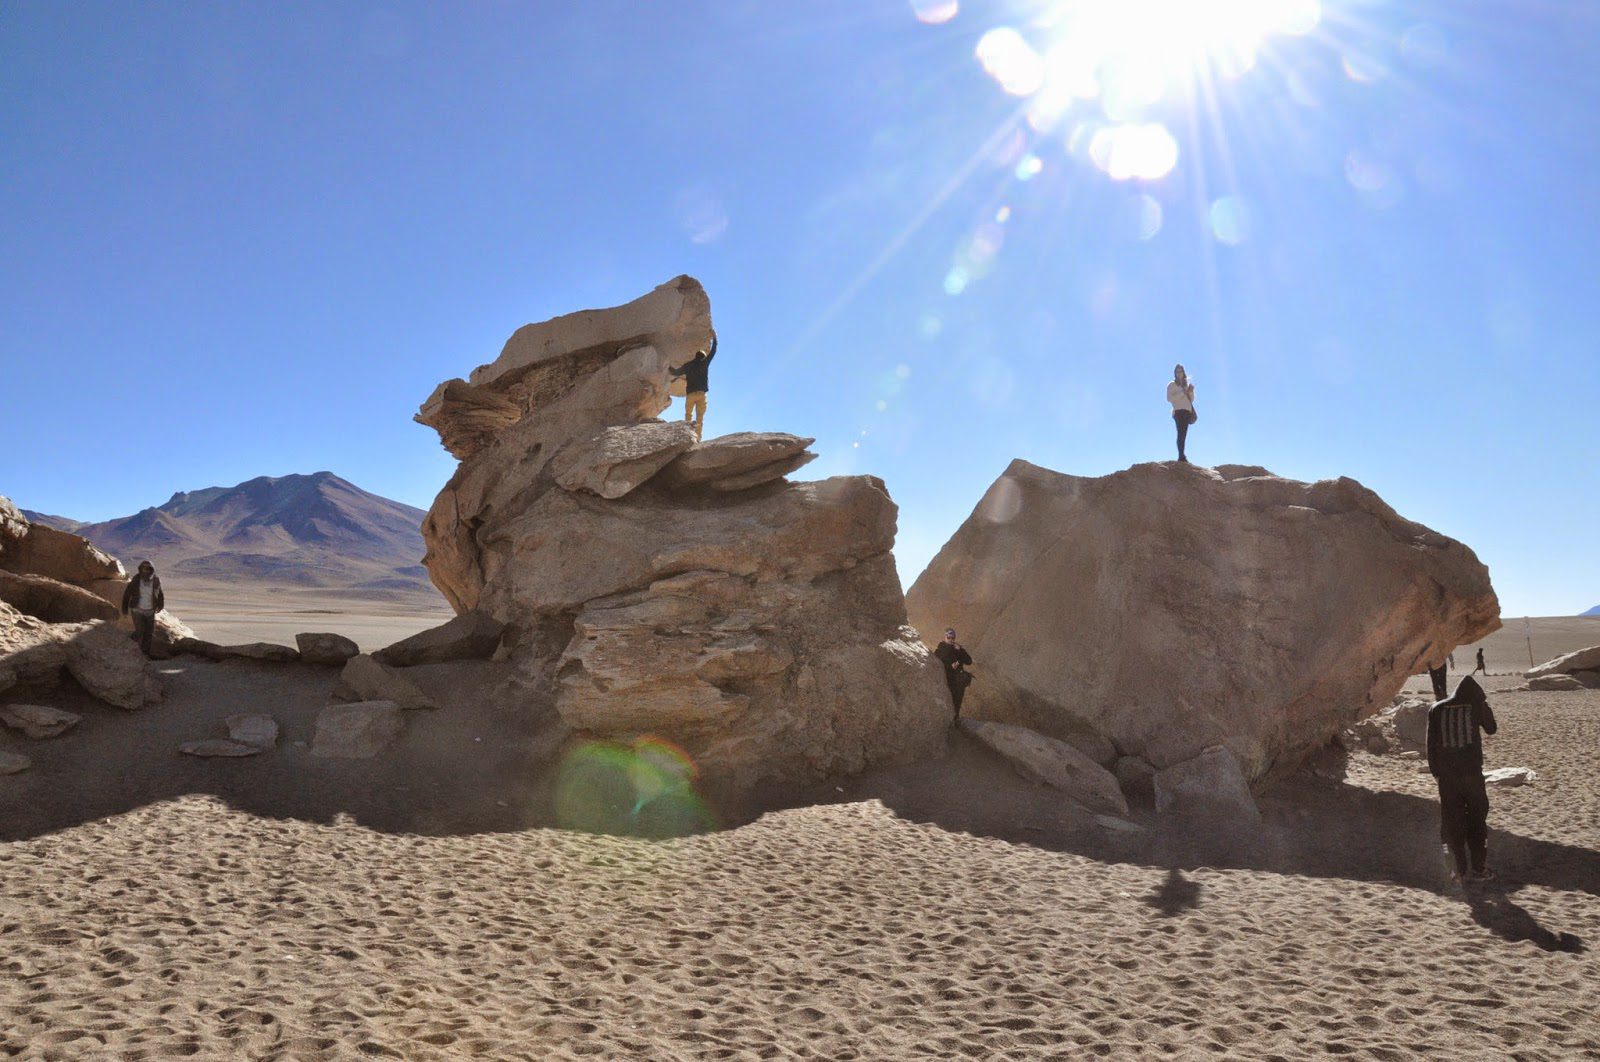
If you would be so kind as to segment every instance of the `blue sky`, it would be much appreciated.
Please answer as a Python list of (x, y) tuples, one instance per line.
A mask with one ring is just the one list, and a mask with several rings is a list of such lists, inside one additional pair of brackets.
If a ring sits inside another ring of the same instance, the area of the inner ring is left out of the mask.
[(516, 326), (575, 309), (621, 303), (684, 271), (709, 289), (720, 340), (708, 430), (780, 429), (817, 436), (815, 474), (879, 474), (901, 506), (899, 564), (909, 582), (1013, 457), (1083, 475), (1172, 456), (1165, 383), (1176, 360), (1197, 380), (1193, 460), (1261, 464), (1292, 478), (1356, 477), (1410, 517), (1469, 543), (1489, 566), (1507, 615), (1571, 614), (1600, 602), (1596, 563), (1600, 230), (1593, 180), (1600, 163), (1600, 13), (1581, 3), (1284, 1), (1249, 64), (1210, 31), (1255, 17), (1264, 0), (1222, 0), (1212, 22), (1172, 26), (1172, 0), (1148, 0), (1141, 24), (1114, 26), (1098, 82), (1083, 86), (1082, 26), (1097, 4), (835, 0), (576, 4), (68, 4), (24, 2), (0, 5), (0, 489), (22, 506), (92, 520), (128, 514), (181, 490), (327, 468), (374, 492), (426, 507), (454, 464), (411, 413), (437, 382), (491, 359)]

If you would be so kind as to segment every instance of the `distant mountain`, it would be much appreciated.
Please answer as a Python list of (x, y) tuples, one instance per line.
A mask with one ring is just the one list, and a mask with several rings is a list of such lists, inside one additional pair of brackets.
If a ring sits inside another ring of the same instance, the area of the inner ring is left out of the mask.
[(1580, 614), (1582, 616), (1600, 616), (1600, 605), (1597, 605)]
[(82, 523), (51, 515), (26, 513), (30, 519), (79, 534), (132, 567), (148, 558), (163, 572), (207, 582), (229, 582), (403, 592), (434, 592), (419, 561), (425, 549), (420, 531), (424, 511), (366, 492), (328, 471), (313, 474), (255, 478), (233, 487), (216, 487), (174, 494), (165, 504), (124, 517), (97, 523)]
[(84, 526), (82, 522), (63, 517), (41, 513), (25, 509), (20, 509), (21, 514), (31, 523), (38, 524), (75, 534), (78, 528)]

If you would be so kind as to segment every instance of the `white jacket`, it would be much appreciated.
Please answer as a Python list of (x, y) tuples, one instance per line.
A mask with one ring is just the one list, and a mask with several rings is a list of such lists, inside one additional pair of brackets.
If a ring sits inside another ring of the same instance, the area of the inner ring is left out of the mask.
[(1179, 384), (1174, 380), (1167, 385), (1167, 399), (1175, 412), (1181, 410), (1193, 411), (1192, 396), (1194, 384), (1190, 383), (1186, 387)]

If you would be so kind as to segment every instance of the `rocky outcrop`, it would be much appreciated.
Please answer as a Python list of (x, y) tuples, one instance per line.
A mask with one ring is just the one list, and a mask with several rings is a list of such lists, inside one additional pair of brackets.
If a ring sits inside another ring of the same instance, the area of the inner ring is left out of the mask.
[[(783, 476), (811, 459), (809, 439), (776, 433), (746, 433), (696, 444), (683, 425), (656, 421), (669, 402), (668, 371), (712, 342), (709, 304), (698, 283), (684, 276), (621, 308), (577, 314), (518, 330), (495, 363), (437, 389), (418, 415), (462, 461), (423, 525), (430, 576), (457, 611), (506, 625), (501, 652), (511, 656), (517, 683), (553, 702), (563, 722), (585, 734), (627, 741), (648, 733), (685, 748), (712, 782), (742, 790), (767, 780), (802, 780), (925, 753), (939, 744), (949, 709), (936, 666), (908, 627), (892, 555), (896, 510), (881, 482), (868, 476), (789, 484)], [(386, 663), (403, 663), (415, 649), (401, 643), (378, 654)]]
[(0, 672), (12, 677), (12, 685), (49, 686), (58, 682), (65, 671), (87, 692), (108, 704), (130, 710), (138, 709), (161, 700), (161, 684), (136, 646), (117, 627), (101, 621), (75, 624), (52, 624), (24, 614), (0, 601)]
[(44, 576), (0, 571), (0, 599), (24, 613), (51, 623), (68, 623), (95, 620), (115, 621), (119, 615), (118, 607), (87, 589)]
[(80, 536), (28, 521), (8, 498), (0, 495), (0, 570), (19, 575), (39, 576), (86, 590), (114, 605), (120, 605), (121, 593), (127, 577), (121, 562), (99, 550)]
[(1376, 495), (1349, 478), (1305, 484), (1241, 466), (1214, 470), (1179, 464), (1144, 464), (1100, 478), (1067, 476), (1016, 460), (907, 593), (910, 620), (923, 631), (957, 627), (981, 678), (968, 690), (964, 715), (1023, 724), (1064, 739), (1087, 729), (1110, 740), (1120, 755), (1139, 756), (1159, 772), (1195, 758), (1212, 744), (1225, 747), (1251, 782), (1293, 767), (1348, 726), (1384, 706), (1424, 661), (1499, 628), (1498, 605), (1485, 568), (1467, 547), (1397, 515)]
[(1008, 760), (1023, 777), (1059, 790), (1075, 802), (1092, 811), (1127, 816), (1128, 805), (1116, 777), (1071, 745), (1045, 736), (1026, 728), (1009, 724), (962, 719), (960, 726), (963, 730)]
[(325, 632), (296, 633), (295, 640), (300, 659), (306, 663), (341, 667), (360, 652), (358, 645), (352, 640), (342, 635)]
[(418, 633), (371, 654), (378, 662), (391, 667), (405, 667), (456, 660), (489, 659), (499, 648), (507, 625), (481, 612), (474, 610), (460, 614), (442, 625)]
[(1212, 746), (1198, 755), (1157, 772), (1152, 779), (1157, 813), (1224, 820), (1233, 823), (1254, 823), (1260, 821), (1260, 814), (1239, 764), (1230, 751), (1222, 746)]
[(1576, 681), (1583, 688), (1600, 689), (1600, 646), (1594, 646), (1566, 654), (1529, 669), (1526, 673), (1529, 689), (1570, 689), (1574, 687), (1566, 685), (1556, 687), (1534, 684), (1539, 679), (1549, 680), (1559, 676), (1566, 676)]

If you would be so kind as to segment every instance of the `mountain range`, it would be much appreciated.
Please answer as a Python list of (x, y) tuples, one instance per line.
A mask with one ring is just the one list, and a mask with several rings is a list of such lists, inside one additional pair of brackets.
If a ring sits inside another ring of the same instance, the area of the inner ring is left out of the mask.
[(1600, 616), (1600, 605), (1597, 605), (1580, 614), (1583, 616)]
[(424, 511), (368, 492), (327, 471), (312, 474), (254, 478), (238, 485), (175, 493), (166, 503), (127, 516), (100, 522), (87, 522), (24, 510), (29, 520), (78, 534), (133, 568), (141, 560), (150, 559), (161, 573), (195, 582), (336, 588), (385, 594), (417, 592), (435, 593), (419, 560), (425, 550), (420, 531)]

